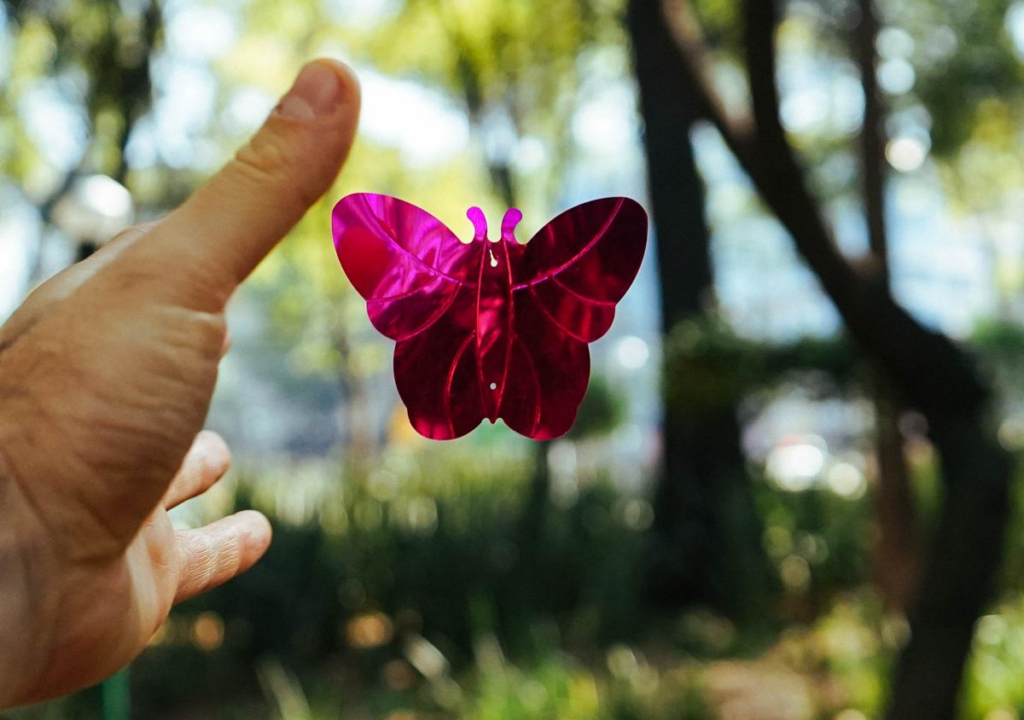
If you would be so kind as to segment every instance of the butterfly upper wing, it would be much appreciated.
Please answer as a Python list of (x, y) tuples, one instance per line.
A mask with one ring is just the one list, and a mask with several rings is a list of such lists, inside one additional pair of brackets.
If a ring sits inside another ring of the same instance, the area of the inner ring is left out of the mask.
[(616, 306), (636, 277), (646, 249), (647, 215), (639, 204), (627, 198), (608, 198), (585, 203), (566, 211), (542, 228), (524, 247), (516, 248), (513, 266), (513, 332), (508, 383), (501, 407), (501, 416), (512, 429), (536, 440), (560, 437), (571, 428), (589, 381), (590, 361), (588, 344), (606, 334), (613, 320)]
[(566, 334), (585, 342), (592, 342), (605, 334), (612, 323), (616, 303), (623, 297), (635, 278), (645, 253), (647, 232), (647, 216), (642, 207), (632, 199), (617, 197), (589, 201), (564, 212), (541, 229), (527, 244), (513, 281), (513, 289), (532, 296), (546, 315)]
[(368, 315), (376, 330), (397, 341), (394, 363), (396, 385), (416, 430), (426, 437), (447, 440), (468, 433), (484, 418), (473, 350), (476, 333), (475, 305), (480, 253), (459, 240), (442, 222), (415, 206), (392, 197), (375, 194), (355, 194), (342, 199), (333, 210), (333, 230), (338, 257), (353, 286), (366, 299)]
[(422, 331), (450, 309), (461, 287), (477, 282), (473, 264), (478, 261), (470, 246), (463, 243), (440, 221), (422, 209), (398, 199), (384, 195), (366, 193), (346, 196), (336, 204), (332, 216), (335, 245), (339, 261), (356, 290), (366, 299), (369, 317), (375, 328), (390, 339), (402, 340)]

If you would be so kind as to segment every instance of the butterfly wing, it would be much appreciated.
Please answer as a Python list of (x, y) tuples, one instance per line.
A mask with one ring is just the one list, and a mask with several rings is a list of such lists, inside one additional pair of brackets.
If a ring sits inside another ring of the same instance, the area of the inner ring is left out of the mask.
[(469, 245), (464, 244), (440, 221), (422, 209), (398, 199), (384, 195), (366, 193), (346, 196), (335, 205), (332, 218), (336, 252), (343, 268), (356, 290), (366, 299), (369, 317), (375, 328), (386, 336), (397, 341), (413, 336), (433, 323), (452, 306), (461, 287), (477, 282), (473, 267), (476, 257)]
[(335, 205), (332, 218), (335, 245), (339, 261), (356, 290), (366, 299), (369, 318), (376, 329), (396, 342), (394, 365), (396, 385), (415, 429), (425, 436), (436, 439), (451, 439), (471, 431), (484, 417), (471, 349), (475, 339), (475, 302), (480, 256), (471, 245), (463, 244), (442, 222), (420, 208), (392, 197), (376, 194), (356, 194), (345, 197)]
[(646, 250), (647, 216), (641, 205), (627, 198), (606, 198), (585, 203), (566, 211), (542, 228), (526, 245), (513, 249), (517, 257), (513, 264), (513, 332), (508, 384), (501, 408), (501, 416), (512, 429), (535, 440), (560, 437), (571, 428), (589, 382), (590, 360), (588, 344), (604, 335), (613, 323), (616, 305), (634, 281)]
[(422, 331), (398, 343), (395, 350), (394, 373), (400, 395), (407, 408), (412, 425), (423, 436), (437, 440), (453, 439), (470, 433), (486, 416), (477, 369), (475, 306), (476, 298), (475, 289), (464, 285), (457, 293), (452, 308)]

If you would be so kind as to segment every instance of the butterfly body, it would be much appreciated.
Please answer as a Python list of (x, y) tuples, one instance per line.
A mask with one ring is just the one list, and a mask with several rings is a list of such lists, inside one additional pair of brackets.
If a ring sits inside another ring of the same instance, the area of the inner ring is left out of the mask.
[(522, 216), (517, 209), (506, 212), (498, 239), (489, 239), (483, 213), (476, 207), (467, 212), (476, 232), (472, 241), (464, 244), (436, 218), (408, 203), (384, 195), (360, 194), (346, 197), (336, 205), (333, 217), (335, 244), (340, 262), (357, 290), (366, 298), (369, 317), (378, 330), (396, 341), (394, 364), (396, 384), (414, 427), (427, 438), (448, 439), (465, 435), (485, 419), (493, 423), (500, 418), (511, 428), (531, 438), (548, 439), (560, 436), (570, 429), (589, 381), (590, 363), (588, 344), (606, 333), (614, 317), (615, 306), (636, 275), (646, 246), (646, 215), (637, 203), (621, 197), (589, 202), (560, 215), (524, 245), (515, 238), (515, 228)]
[(480, 386), (482, 393), (485, 416), (492, 424), (499, 418), (501, 401), (506, 389), (511, 349), (511, 340), (514, 322), (511, 274), (511, 259), (515, 255), (504, 240), (493, 244), (497, 247), (486, 247), (490, 240), (475, 241), (482, 249), (476, 303), (476, 326), (474, 336)]

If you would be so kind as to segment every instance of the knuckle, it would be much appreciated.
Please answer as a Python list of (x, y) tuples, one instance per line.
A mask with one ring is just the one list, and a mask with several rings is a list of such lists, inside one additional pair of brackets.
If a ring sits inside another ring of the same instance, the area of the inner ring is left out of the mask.
[(165, 273), (158, 266), (137, 262), (125, 262), (107, 266), (102, 272), (102, 277), (106, 284), (105, 288), (118, 295), (129, 297), (150, 295), (154, 287), (160, 287), (165, 279)]
[(200, 344), (207, 358), (216, 362), (220, 360), (222, 350), (228, 334), (228, 329), (225, 316), (221, 313), (214, 313), (194, 312), (191, 316), (199, 335)]
[(243, 177), (254, 184), (261, 185), (272, 184), (276, 186), (281, 184), (281, 174), (291, 168), (292, 160), (280, 139), (272, 136), (268, 137), (261, 132), (237, 152), (232, 162), (233, 169)]
[(260, 133), (237, 152), (231, 163), (231, 168), (246, 185), (264, 189), (271, 188), (283, 202), (290, 202), (303, 207), (313, 204), (327, 188), (317, 181), (317, 174), (314, 167), (300, 167), (295, 154), (290, 152), (288, 139), (273, 133)]
[(178, 264), (182, 271), (164, 277), (164, 285), (167, 290), (183, 307), (209, 310), (225, 307), (231, 295), (231, 289), (225, 279), (225, 268), (213, 257), (208, 253), (192, 251), (182, 253)]
[(220, 549), (215, 576), (218, 583), (223, 582), (237, 575), (241, 566), (242, 560), (242, 542), (240, 537), (236, 534), (231, 534), (224, 542)]
[(178, 596), (183, 599), (193, 596), (208, 587), (216, 568), (214, 551), (212, 545), (203, 535), (185, 531), (178, 534), (181, 557), (181, 573), (178, 586)]
[(243, 558), (243, 541), (239, 534), (227, 528), (222, 528), (215, 532), (212, 528), (205, 531), (185, 531), (178, 533), (181, 562), (181, 569), (176, 597), (178, 602), (205, 592), (236, 576), (242, 568)]
[(135, 224), (119, 232), (109, 240), (109, 244), (119, 244), (142, 236), (149, 232), (157, 223), (155, 220), (151, 222), (141, 223)]

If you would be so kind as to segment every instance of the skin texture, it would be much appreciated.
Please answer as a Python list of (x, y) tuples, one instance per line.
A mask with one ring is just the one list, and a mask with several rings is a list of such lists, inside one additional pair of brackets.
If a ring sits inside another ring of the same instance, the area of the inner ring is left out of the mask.
[(306, 66), (293, 87), (249, 144), (222, 171), (161, 222), (128, 230), (91, 258), (44, 283), (0, 330), (0, 709), (55, 697), (98, 682), (134, 658), (166, 618), (172, 605), (213, 587), (250, 568), (270, 545), (270, 525), (259, 512), (242, 512), (196, 530), (174, 531), (166, 510), (205, 491), (223, 475), (230, 463), (229, 449), (216, 434), (201, 431), (216, 382), (218, 363), (229, 345), (223, 309), (237, 286), (331, 184), (349, 152), (357, 124), (360, 97), (354, 75), (342, 64), (321, 59)]

